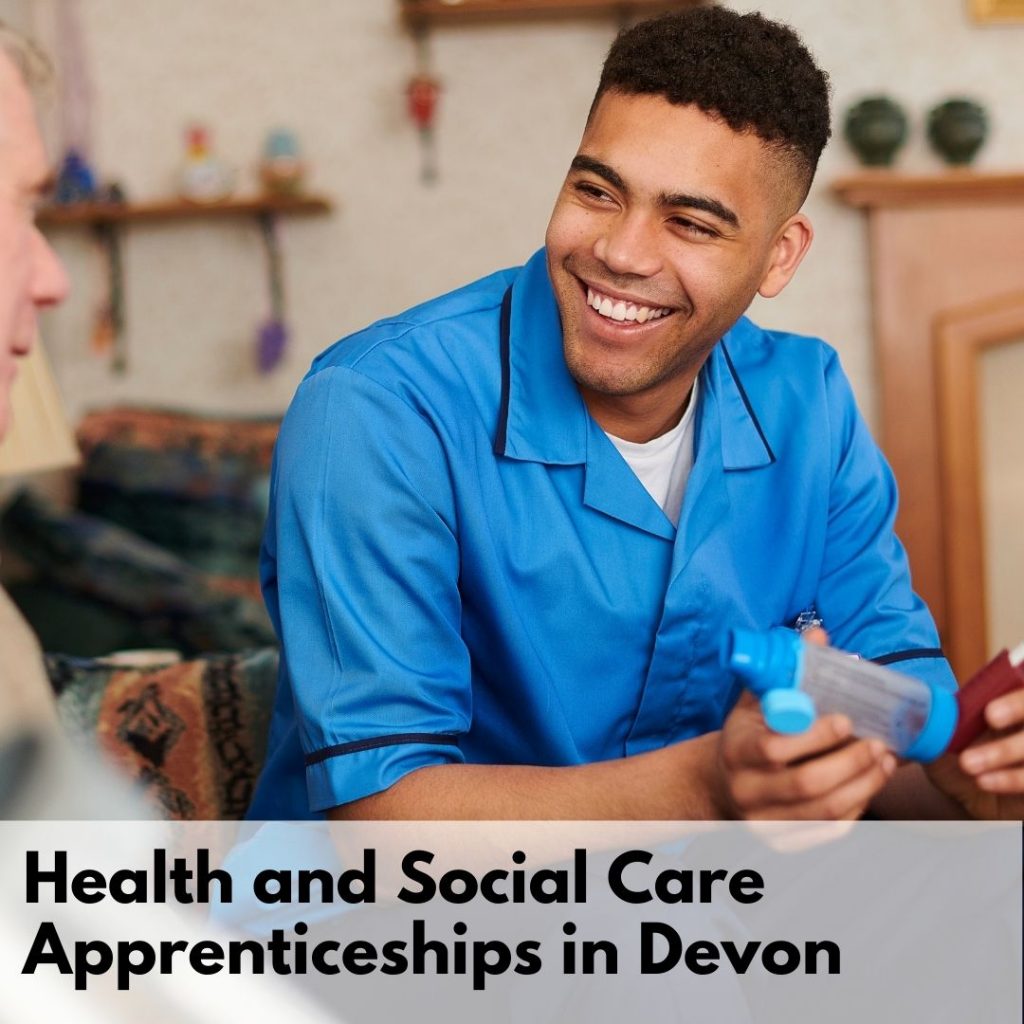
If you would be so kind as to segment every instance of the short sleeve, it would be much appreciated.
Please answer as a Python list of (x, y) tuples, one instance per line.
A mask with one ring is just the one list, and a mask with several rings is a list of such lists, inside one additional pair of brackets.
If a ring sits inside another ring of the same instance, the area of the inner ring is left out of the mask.
[(893, 475), (857, 409), (850, 385), (833, 352), (824, 369), (829, 412), (831, 475), (827, 532), (817, 605), (833, 645), (951, 689), (957, 685), (941, 649), (935, 624), (928, 609), (913, 591), (906, 553), (894, 532), (898, 493)]
[(282, 426), (272, 475), (271, 512), (264, 544), (264, 592), (282, 642), (282, 665), (293, 696), (311, 809), (317, 812), (385, 789), (409, 772), (425, 765), (463, 761), (458, 742), (471, 717), (469, 656), (460, 634), (459, 557), (451, 483), (445, 451), (433, 426), (403, 399), (349, 366), (322, 369), (303, 381)]

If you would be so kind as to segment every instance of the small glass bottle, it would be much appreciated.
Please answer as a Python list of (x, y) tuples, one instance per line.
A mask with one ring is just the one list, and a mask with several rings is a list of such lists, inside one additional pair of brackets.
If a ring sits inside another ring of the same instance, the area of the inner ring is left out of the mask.
[(776, 629), (760, 633), (738, 629), (730, 631), (722, 659), (760, 699), (766, 722), (775, 732), (795, 734), (807, 730), (819, 714), (841, 713), (850, 719), (855, 736), (879, 739), (900, 756), (926, 763), (944, 753), (956, 728), (959, 715), (955, 693), (828, 647), (807, 644), (792, 630)]

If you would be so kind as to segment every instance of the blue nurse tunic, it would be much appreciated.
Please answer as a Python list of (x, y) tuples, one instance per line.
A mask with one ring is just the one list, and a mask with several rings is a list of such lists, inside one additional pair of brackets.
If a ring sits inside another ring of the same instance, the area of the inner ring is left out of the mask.
[(676, 530), (589, 414), (563, 360), (559, 317), (542, 250), (523, 268), (497, 274), (342, 340), (317, 358), (287, 413), (277, 446), (262, 563), (264, 593), (282, 644), (281, 672), (266, 766), (249, 813), (252, 818), (299, 818), (383, 790), (415, 768), (442, 763), (573, 765), (634, 754), (718, 729), (739, 695), (739, 684), (718, 665), (725, 630), (788, 625), (811, 607), (821, 616), (835, 645), (942, 685), (955, 686), (928, 611), (912, 591), (905, 554), (893, 532), (895, 482), (858, 412), (835, 352), (818, 340), (761, 329), (744, 317), (721, 339), (701, 371), (693, 467)]

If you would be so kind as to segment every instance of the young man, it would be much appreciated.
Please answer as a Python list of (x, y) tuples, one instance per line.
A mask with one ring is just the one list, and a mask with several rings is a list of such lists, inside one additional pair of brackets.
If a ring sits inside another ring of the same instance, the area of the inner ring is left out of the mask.
[[(931, 618), (911, 589), (904, 553), (891, 532), (896, 500), (892, 477), (862, 422), (834, 352), (817, 341), (762, 330), (741, 316), (756, 294), (773, 297), (789, 283), (812, 239), (811, 224), (800, 210), (829, 131), (827, 80), (793, 32), (763, 18), (711, 7), (672, 14), (625, 32), (611, 49), (581, 143), (556, 204), (543, 249), (521, 269), (502, 272), (361, 332), (322, 354), (299, 389), (279, 438), (264, 555), (264, 591), (284, 649), (267, 765), (250, 814), (277, 817), (545, 818), (858, 817), (881, 795), (893, 804), (896, 760), (877, 743), (850, 739), (847, 721), (828, 716), (799, 738), (774, 736), (718, 661), (726, 630), (792, 625), (803, 612), (820, 616), (836, 645), (953, 687)], [(986, 811), (977, 798), (1024, 789), (1020, 737), (987, 747), (973, 777), (949, 767), (951, 802), (907, 768), (911, 811), (927, 814)], [(1024, 720), (1020, 700), (999, 708)]]
[[(36, 310), (60, 302), (68, 291), (68, 282), (60, 262), (34, 224), (34, 213), (49, 178), (49, 167), (38, 129), (26, 78), (39, 56), (0, 22), (0, 443), (10, 423), (10, 389), (17, 372), (17, 360), (29, 352), (36, 336)], [(5, 737), (32, 720), (53, 718), (52, 693), (44, 672), (37, 643), (4, 591), (0, 588), (0, 737)]]

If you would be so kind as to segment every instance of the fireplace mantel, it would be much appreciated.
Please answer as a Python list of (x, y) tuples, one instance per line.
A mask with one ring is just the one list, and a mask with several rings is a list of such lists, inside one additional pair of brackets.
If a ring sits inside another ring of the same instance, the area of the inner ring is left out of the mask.
[(935, 175), (905, 175), (885, 170), (876, 170), (838, 179), (832, 185), (832, 192), (847, 205), (869, 209), (887, 207), (921, 206), (950, 203), (1001, 201), (1024, 201), (1024, 173), (981, 173), (964, 170)]
[(901, 509), (896, 527), (909, 553), (915, 588), (930, 605), (954, 665), (961, 675), (971, 668), (949, 629), (948, 614), (957, 603), (949, 593), (950, 580), (944, 565), (945, 546), (936, 370), (938, 327), (944, 315), (973, 303), (1020, 293), (1024, 284), (1024, 173), (985, 173), (957, 170), (929, 176), (906, 175), (891, 171), (869, 171), (835, 181), (831, 189), (838, 200), (867, 213), (880, 440), (900, 487)]

